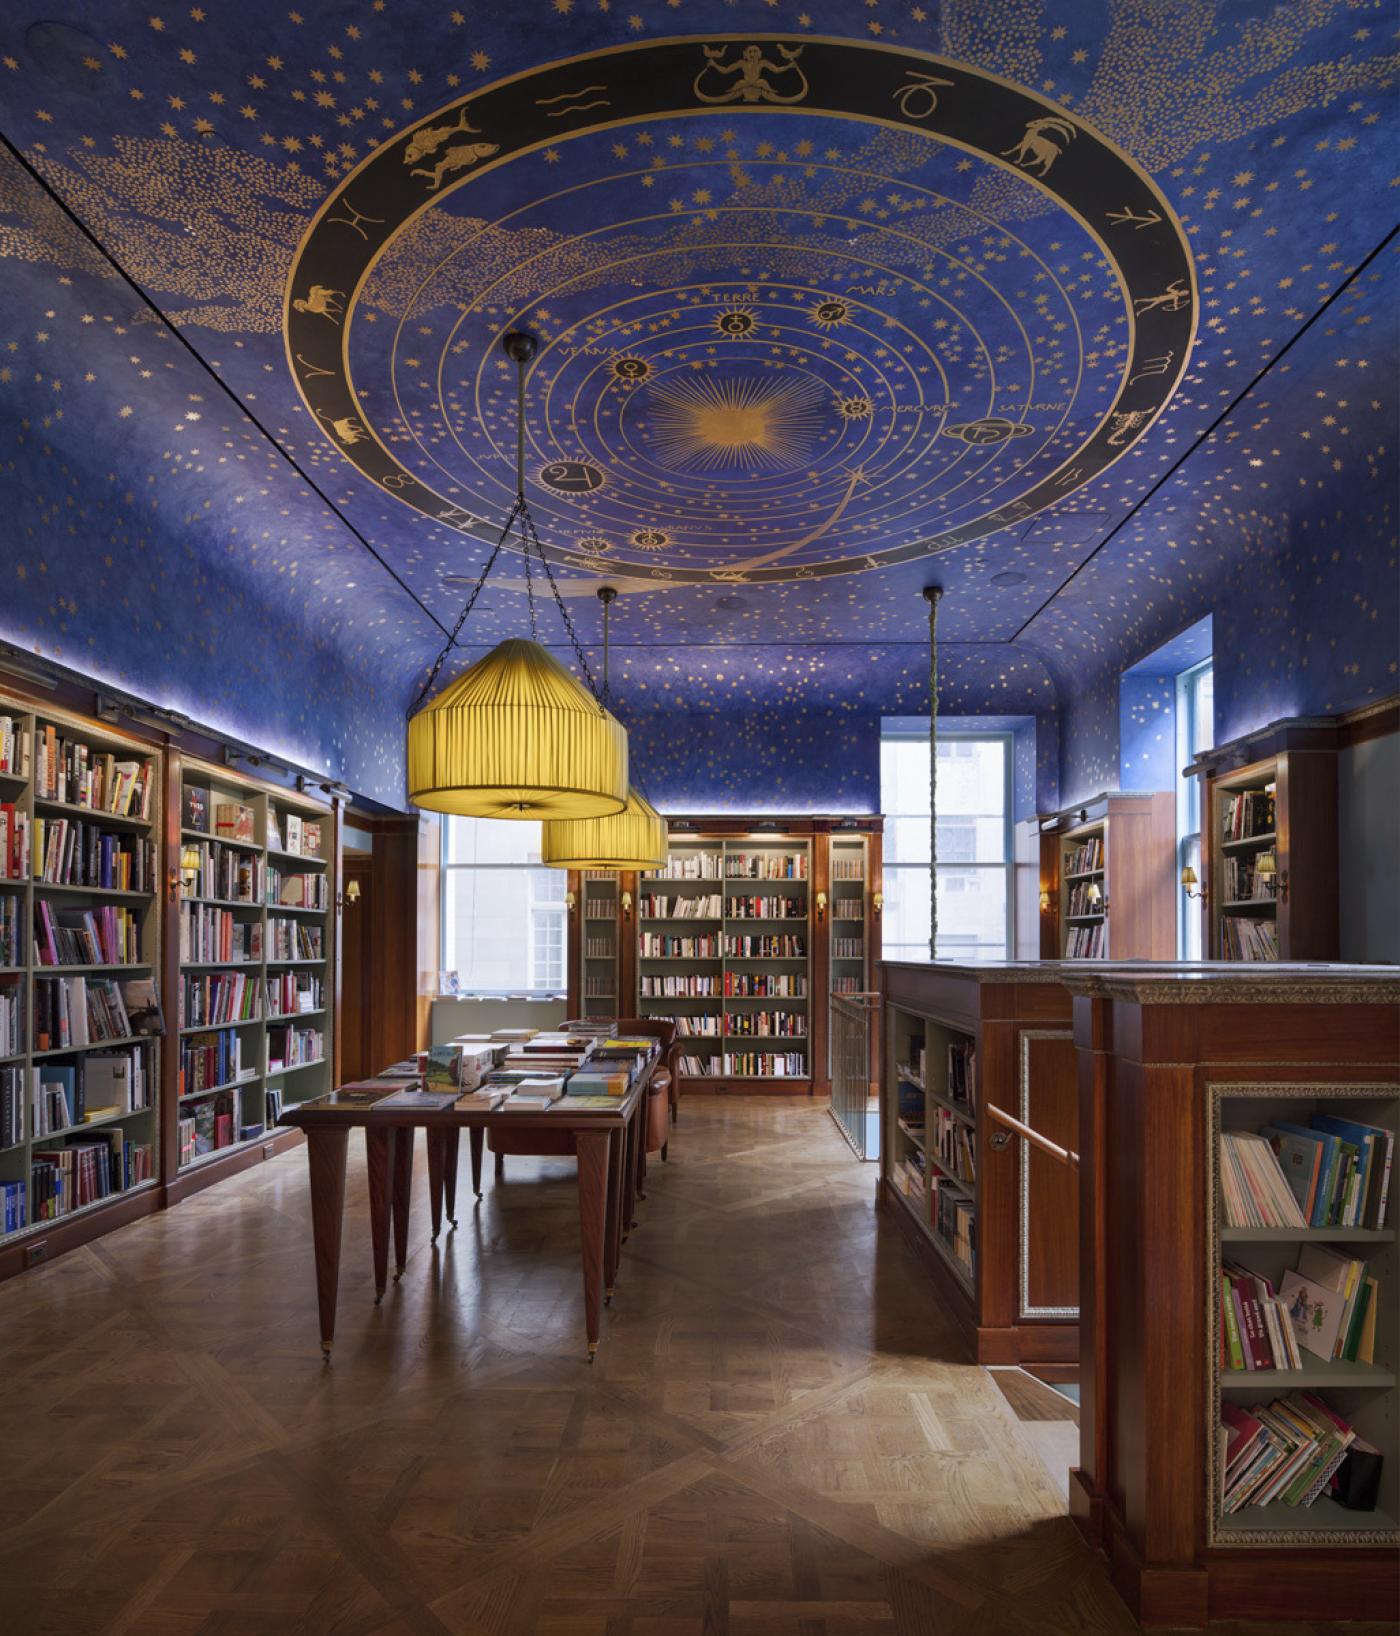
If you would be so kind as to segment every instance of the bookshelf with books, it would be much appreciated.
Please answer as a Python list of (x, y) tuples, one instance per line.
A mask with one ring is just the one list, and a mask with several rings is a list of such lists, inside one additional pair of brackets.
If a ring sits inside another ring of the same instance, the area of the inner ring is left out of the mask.
[(578, 1009), (571, 1014), (587, 1017), (607, 1018), (621, 1015), (621, 973), (622, 931), (620, 908), (622, 878), (618, 871), (586, 870), (571, 875), (576, 911), (582, 917), (578, 941)]
[(1076, 1146), (1077, 1080), (1068, 999), (1053, 967), (992, 963), (970, 966), (885, 963), (882, 969), (885, 1032), (881, 1086), (881, 1198), (922, 1253), (944, 1303), (954, 1315), (979, 1363), (1066, 1364), (1077, 1355), (1077, 1212), (1074, 1174), (1028, 1144), (1010, 1140), (991, 1110), (1002, 1109), (1068, 1149)]
[(1270, 750), (1241, 766), (1210, 753), (1196, 765), (1205, 774), (1205, 806), (1208, 818), (1203, 909), (1211, 958), (1243, 962), (1336, 959), (1339, 949), (1337, 770), (1334, 728), (1293, 722), (1274, 729), (1272, 737), (1252, 747)]
[(179, 820), (180, 872), (174, 1172), (177, 1184), (212, 1165), (245, 1154), (272, 1139), (280, 1109), (320, 1094), (332, 1086), (335, 808), (220, 766), (186, 757), (182, 764)]
[(1054, 922), (1054, 945), (1061, 959), (1174, 959), (1176, 953), (1175, 796), (1163, 794), (1110, 793), (1041, 823), (1042, 858), (1041, 879), (1046, 880)]
[(1143, 1625), (1196, 1626), (1212, 1622), (1385, 1618), (1400, 1599), (1400, 1397), (1397, 1393), (1396, 1136), (1400, 1123), (1399, 979), (1393, 968), (1290, 963), (1239, 971), (1219, 966), (1062, 972), (1073, 997), (1081, 1083), (1080, 1176), (1084, 1291), (1079, 1464), (1071, 1474), (1071, 1512), (1090, 1539), (1105, 1549), (1117, 1586)]
[(22, 1266), (39, 1236), (140, 1195), (152, 1209), (159, 1176), (160, 1086), (159, 1005), (155, 980), (160, 961), (159, 826), (162, 799), (160, 763), (149, 747), (98, 722), (0, 697), (0, 1247), (14, 1246)]

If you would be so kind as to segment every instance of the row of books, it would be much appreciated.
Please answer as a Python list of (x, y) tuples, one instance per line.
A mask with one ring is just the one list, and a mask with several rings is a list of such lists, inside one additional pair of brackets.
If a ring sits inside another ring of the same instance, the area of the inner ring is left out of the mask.
[(1228, 1401), (1221, 1402), (1222, 1511), (1232, 1515), (1249, 1507), (1276, 1503), (1308, 1508), (1326, 1494), (1349, 1509), (1375, 1510), (1383, 1456), (1319, 1395), (1301, 1391), (1246, 1410)]
[(324, 955), (324, 928), (318, 925), (308, 925), (299, 920), (269, 917), (267, 924), (267, 957), (270, 962), (303, 959), (321, 959)]
[(1258, 1131), (1222, 1131), (1220, 1149), (1220, 1175), (1226, 1224), (1235, 1227), (1385, 1227), (1394, 1159), (1395, 1132), (1326, 1113), (1314, 1113), (1307, 1125), (1279, 1120)]
[(665, 975), (642, 975), (639, 979), (639, 993), (642, 998), (671, 998), (718, 997), (721, 993), (721, 979), (716, 976), (699, 976), (692, 974), (669, 974)]
[(724, 1020), (724, 1033), (733, 1036), (790, 1037), (805, 1037), (807, 1030), (805, 1014), (800, 1012), (759, 1010), (726, 1013)]
[(964, 1106), (975, 1113), (977, 1101), (976, 1042), (971, 1039), (950, 1041), (947, 1050), (947, 1085), (946, 1094), (949, 1100)]
[(1095, 835), (1066, 851), (1063, 857), (1062, 871), (1065, 876), (1079, 875), (1102, 871), (1104, 867), (1104, 840), (1102, 835)]
[(642, 959), (677, 958), (718, 959), (720, 951), (719, 939), (716, 933), (696, 936), (678, 936), (656, 933), (643, 933), (639, 940), (639, 954)]
[(311, 872), (284, 873), (274, 867), (269, 866), (266, 873), (266, 902), (272, 906), (298, 907), (325, 910), (329, 902), (329, 885), (325, 871)]
[(832, 910), (833, 920), (864, 920), (865, 911), (864, 900), (860, 897), (840, 897), (833, 900)]
[(183, 901), (180, 906), (179, 956), (181, 963), (228, 963), (261, 962), (263, 953), (263, 928), (261, 920), (239, 920), (232, 911)]
[(1275, 790), (1273, 784), (1258, 790), (1244, 790), (1226, 797), (1222, 804), (1222, 838), (1227, 841), (1245, 839), (1261, 835), (1272, 835), (1275, 830)]
[(120, 1115), (143, 1112), (153, 1104), (153, 1087), (144, 1047), (132, 1047), (108, 1053), (87, 1053), (68, 1064), (48, 1062), (21, 1071), (21, 1099), (28, 1112), (28, 1136), (33, 1140), (73, 1127)]
[(729, 919), (805, 919), (806, 911), (804, 901), (791, 897), (763, 896), (732, 896), (727, 899), (725, 913)]
[(724, 972), (723, 977), (723, 995), (736, 998), (771, 997), (804, 998), (807, 994), (807, 977), (800, 974), (771, 974)]
[(935, 1175), (931, 1178), (930, 1199), (930, 1224), (935, 1235), (955, 1261), (961, 1266), (970, 1281), (975, 1279), (976, 1265), (976, 1207), (974, 1201), (965, 1194), (943, 1184)]
[(150, 761), (120, 760), (81, 741), (62, 738), (54, 726), (48, 725), (38, 730), (34, 774), (35, 797), (116, 815), (149, 819), (154, 781), (153, 765)]
[(187, 897), (260, 905), (266, 900), (266, 867), (261, 857), (236, 846), (215, 842), (199, 842), (182, 848), (182, 892)]
[(612, 959), (616, 951), (616, 945), (613, 938), (605, 936), (591, 936), (584, 939), (584, 950), (585, 958), (592, 959)]
[(270, 1026), (267, 1035), (268, 1073), (319, 1062), (325, 1057), (324, 1036), (320, 1029), (285, 1026)]
[(270, 806), (268, 816), (268, 846), (271, 850), (313, 859), (322, 858), (322, 820), (307, 818), (294, 812), (285, 812), (280, 818), (276, 808)]
[(184, 1167), (201, 1155), (234, 1145), (235, 1139), (235, 1119), (232, 1095), (226, 1091), (192, 1104), (191, 1111), (177, 1121), (177, 1145), (179, 1166)]
[(9, 715), (0, 715), (0, 774), (27, 779), (30, 772), (30, 748), (31, 742), (29, 729), (22, 719)]
[(1227, 855), (1223, 861), (1223, 897), (1225, 902), (1256, 901), (1271, 901), (1277, 899), (1278, 879), (1275, 854), (1271, 849), (1251, 853)]
[(808, 860), (805, 852), (786, 854), (761, 852), (757, 853), (727, 853), (724, 859), (725, 878), (762, 879), (806, 879), (808, 871)]
[(197, 1034), (182, 1040), (180, 1046), (178, 1094), (183, 1097), (199, 1092), (229, 1085), (242, 1079), (245, 1074), (242, 1037), (235, 1029)]
[(807, 1077), (807, 1061), (804, 1052), (768, 1053), (747, 1052), (743, 1053), (725, 1053), (722, 1058), (722, 1070), (725, 1075), (754, 1078), (773, 1077)]
[[(679, 895), (669, 897), (652, 894), (642, 894), (639, 911), (642, 918), (661, 919), (719, 919), (723, 914), (723, 900), (719, 894), (687, 896)], [(610, 900), (600, 900), (597, 907), (597, 915), (610, 917), (613, 911)], [(594, 911), (590, 905), (590, 915)]]
[(729, 934), (726, 938), (726, 958), (767, 958), (794, 959), (806, 957), (806, 938), (793, 934)]
[(682, 1054), (678, 1059), (678, 1066), (681, 1073), (689, 1077), (708, 1077), (712, 1071), (706, 1059), (690, 1054)]
[(1279, 957), (1278, 928), (1273, 918), (1257, 918), (1251, 915), (1222, 914), (1219, 921), (1221, 949), (1220, 956), (1225, 960), (1262, 962), (1277, 961)]
[(3, 1222), (3, 1233), (9, 1235), (28, 1225), (27, 1214), (27, 1184), (23, 1181), (0, 1182), (0, 1218)]
[(1100, 921), (1094, 924), (1069, 927), (1066, 935), (1065, 958), (1070, 959), (1082, 958), (1095, 959), (1104, 957), (1107, 944), (1107, 921)]
[(0, 983), (0, 1058), (16, 1056), (24, 1050), (24, 993), (18, 983), (11, 981)]
[(1373, 1363), (1380, 1294), (1378, 1281), (1368, 1274), (1367, 1263), (1311, 1242), (1301, 1248), (1296, 1268), (1284, 1271), (1277, 1292), (1269, 1279), (1236, 1261), (1225, 1261), (1221, 1274), (1221, 1363), (1227, 1370), (1296, 1370), (1304, 1367), (1303, 1352), (1327, 1362)]
[(141, 924), (137, 915), (127, 908), (109, 904), (79, 909), (57, 909), (42, 898), (34, 903), (33, 916), (35, 962), (41, 966), (140, 964), (142, 956)]
[(25, 1112), (29, 1079), (34, 1070), (20, 1066), (0, 1067), (0, 1151), (17, 1146), (25, 1140)]
[(585, 903), (585, 919), (612, 919), (615, 913), (614, 904), (610, 898), (588, 898)]
[(119, 1125), (90, 1138), (75, 1138), (62, 1148), (42, 1149), (31, 1154), (30, 1186), (34, 1221), (53, 1220), (124, 1191), (154, 1176), (151, 1144), (131, 1142)]
[(721, 877), (721, 856), (717, 853), (690, 852), (670, 854), (665, 867), (659, 870), (649, 871), (642, 878), (650, 880), (678, 879), (682, 880), (717, 879)]
[(270, 973), (265, 980), (265, 992), (268, 1014), (274, 1017), (309, 1013), (321, 1010), (324, 992), (321, 978), (315, 974), (303, 972)]
[[(216, 834), (223, 839), (250, 846), (256, 845), (256, 815), (254, 807), (232, 800), (215, 800), (210, 790), (187, 782), (183, 792), (183, 824), (186, 829), (201, 834)], [(300, 814), (286, 813), (280, 820), (276, 808), (269, 806), (267, 846), (270, 850), (319, 859), (322, 854), (322, 825), (320, 820), (305, 819)]]
[(859, 937), (834, 937), (832, 941), (832, 959), (845, 960), (860, 959), (863, 955), (863, 940)]
[(976, 1177), (976, 1154), (975, 1131), (947, 1110), (934, 1106), (927, 1111), (926, 1119), (932, 1118), (933, 1154), (942, 1170), (951, 1178), (968, 1185), (974, 1184)]
[(863, 992), (865, 988), (864, 978), (857, 976), (834, 976), (831, 980), (831, 993), (836, 994), (853, 994)]
[(655, 1016), (654, 1020), (669, 1022), (675, 1027), (678, 1036), (693, 1037), (718, 1037), (721, 1032), (721, 1017), (716, 1014), (694, 1014), (696, 1015)]
[(153, 893), (157, 884), (155, 843), (148, 839), (115, 834), (94, 823), (65, 818), (49, 819), (36, 815), (33, 827), (33, 877), (46, 883), (80, 885), (107, 890)]
[(182, 979), (179, 998), (178, 1023), (179, 1027), (212, 1026), (254, 1020), (260, 1016), (260, 990), (255, 978), (240, 973), (223, 972), (202, 976), (185, 975)]
[(839, 857), (833, 853), (831, 861), (831, 879), (843, 881), (859, 881), (864, 879), (864, 863), (861, 857)]
[(34, 1049), (39, 1052), (56, 1049), (85, 1047), (90, 1044), (129, 1037), (133, 1032), (120, 988), (115, 980), (74, 976), (70, 977), (36, 977), (34, 981), (35, 1019)]
[(584, 980), (584, 996), (591, 999), (616, 999), (615, 991), (612, 985), (614, 980), (609, 976), (601, 976), (585, 975)]
[(24, 961), (24, 925), (22, 917), (22, 899), (15, 893), (0, 894), (0, 967), (22, 965)]
[(29, 880), (31, 872), (30, 823), (28, 813), (13, 803), (0, 803), (0, 879), (17, 880)]
[(1070, 891), (1065, 911), (1068, 916), (1075, 917), (1088, 916), (1101, 913), (1103, 900), (1101, 890), (1094, 882), (1082, 881), (1075, 884)]

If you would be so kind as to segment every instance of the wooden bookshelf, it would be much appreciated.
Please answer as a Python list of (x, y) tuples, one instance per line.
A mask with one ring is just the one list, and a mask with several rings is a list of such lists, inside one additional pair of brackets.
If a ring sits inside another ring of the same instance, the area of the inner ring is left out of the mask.
[(991, 1364), (1072, 1362), (1078, 1353), (1077, 1185), (1073, 1173), (1020, 1139), (1009, 1140), (988, 1109), (998, 1107), (1070, 1150), (1077, 1145), (1077, 1084), (1069, 1000), (1052, 965), (989, 963), (972, 966), (886, 962), (882, 970), (885, 1031), (881, 1088), (881, 1198), (922, 1253), (941, 1299), (957, 1320), (977, 1361)]
[(623, 993), (621, 967), (623, 931), (621, 916), (622, 877), (618, 871), (590, 870), (574, 873), (577, 914), (581, 916), (578, 995), (579, 1008), (571, 1014), (586, 1017), (610, 1018), (620, 1016)]
[[(1039, 822), (1041, 890), (1048, 895), (1048, 909), (1037, 916), (1034, 935), (1028, 929), (1017, 934), (1023, 955), (1047, 954), (1063, 959), (1174, 959), (1176, 952), (1176, 865), (1175, 798), (1169, 791), (1151, 794), (1111, 793)], [(1026, 869), (1035, 844), (1022, 839), (1017, 858)]]
[[(0, 800), (7, 834), (24, 827), (30, 860), (0, 858), (0, 920), (8, 914), (11, 937), (0, 950), (0, 1004), (10, 1009), (19, 1033), (0, 1053), (0, 1083), (19, 1104), (12, 1129), (0, 1135), (0, 1197), (11, 1197), (10, 1216), (0, 1210), (0, 1246), (13, 1246), (22, 1265), (38, 1240), (79, 1218), (127, 1218), (123, 1204), (137, 1195), (152, 1195), (160, 1183), (161, 1051), (159, 1038), (123, 1030), (119, 1036), (96, 1040), (95, 985), (154, 978), (161, 968), (160, 821), (163, 799), (161, 758), (148, 745), (77, 714), (34, 707), (0, 695), (0, 711), (28, 747), (11, 769), (0, 773)], [(113, 814), (90, 804), (68, 779), (61, 788), (40, 778), (65, 746), (87, 753), (89, 764), (139, 763), (149, 790), (138, 809)], [(49, 915), (55, 930), (75, 912), (107, 910), (130, 918), (138, 958), (100, 963), (52, 959), (39, 917)], [(76, 1183), (39, 1213), (35, 1174), (48, 1168), (39, 1155), (79, 1144), (89, 1130), (114, 1151), (100, 1156), (107, 1193), (75, 1205)], [(38, 1024), (46, 984), (84, 984), (88, 1043), (41, 1046)], [(102, 887), (75, 858), (65, 868), (55, 846), (62, 835), (76, 842), (78, 825), (88, 845), (141, 858), (143, 889)], [(96, 1101), (100, 1059), (120, 1056), (139, 1064), (144, 1083), (139, 1106), (102, 1114)], [(39, 1134), (31, 1101), (33, 1090), (63, 1082), (73, 1119)]]
[(1337, 807), (1337, 765), (1333, 729), (1299, 727), (1274, 735), (1275, 750), (1241, 766), (1206, 762), (1203, 809), (1209, 826), (1203, 839), (1206, 941), (1211, 958), (1229, 960), (1325, 960), (1338, 958), (1339, 943)]
[[(177, 1177), (244, 1153), (270, 1139), (278, 1110), (321, 1094), (333, 1084), (336, 808), (210, 762), (185, 758), (181, 771), (179, 843), (178, 963), (176, 1087)], [(225, 991), (241, 979), (247, 999), (237, 1016), (208, 1007), (211, 996)], [(244, 809), (248, 827), (242, 836), (218, 833), (218, 809)], [(204, 1050), (220, 1067), (200, 1078), (194, 1052)], [(319, 842), (309, 851), (304, 825), (319, 825)], [(239, 871), (236, 882), (217, 878), (219, 869)], [(224, 946), (206, 946), (215, 930), (225, 938)]]
[[(1174, 1628), (1245, 1619), (1265, 1622), (1389, 1618), (1399, 1598), (1400, 1399), (1397, 1395), (1395, 1198), (1381, 1228), (1225, 1228), (1218, 1189), (1219, 1133), (1329, 1112), (1393, 1130), (1400, 1115), (1400, 980), (1393, 969), (1295, 964), (1245, 970), (1213, 965), (1124, 971), (1060, 968), (1074, 999), (1075, 1036), (1080, 1055), (1082, 1272), (1080, 1462), (1071, 1475), (1071, 1512), (1090, 1540), (1104, 1548), (1116, 1584), (1141, 1623)], [(1365, 1260), (1381, 1294), (1373, 1365), (1304, 1357), (1302, 1370), (1236, 1371), (1221, 1366), (1219, 1272), (1224, 1256), (1277, 1284), (1310, 1241)], [(1348, 1511), (1325, 1495), (1307, 1509), (1276, 1502), (1227, 1515), (1223, 1510), (1219, 1437), (1222, 1400), (1247, 1408), (1297, 1390), (1315, 1391), (1384, 1454), (1380, 1501), (1375, 1512)]]

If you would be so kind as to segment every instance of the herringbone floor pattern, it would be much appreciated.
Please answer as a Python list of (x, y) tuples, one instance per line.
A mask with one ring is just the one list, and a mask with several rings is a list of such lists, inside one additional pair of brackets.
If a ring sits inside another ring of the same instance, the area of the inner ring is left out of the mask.
[(566, 1163), (515, 1160), (479, 1206), (459, 1196), (459, 1230), (430, 1248), (421, 1153), (411, 1257), (404, 1281), (373, 1307), (362, 1145), (353, 1141), (336, 1362), (324, 1369), (317, 1342), (304, 1155), (299, 1150), (0, 1288), (0, 1622), (9, 1636), (857, 1636), (1027, 1636), (1130, 1631), (1128, 1616), (1066, 1518), (1060, 1493), (991, 1377), (966, 1362), (909, 1249), (872, 1208), (873, 1167), (856, 1164), (824, 1113), (804, 1100), (691, 1098), (628, 1246), (596, 1366), (583, 1362), (575, 1192)]

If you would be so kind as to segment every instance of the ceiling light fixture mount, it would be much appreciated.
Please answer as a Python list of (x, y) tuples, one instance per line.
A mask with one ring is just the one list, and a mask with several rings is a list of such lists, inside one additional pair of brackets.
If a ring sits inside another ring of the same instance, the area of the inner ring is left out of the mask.
[[(502, 337), (502, 348), (517, 368), (516, 495), (501, 534), (410, 711), (407, 732), (409, 801), (420, 807), (449, 814), (517, 820), (598, 819), (624, 812), (629, 796), (627, 735), (601, 696), (535, 528), (524, 490), (524, 402), (526, 369), (538, 350), (534, 336), (513, 330)], [(504, 545), (518, 527), (524, 558), (531, 639), (504, 640), (429, 700), (430, 693)], [(571, 642), (585, 687), (540, 645), (532, 562), (536, 557)]]

